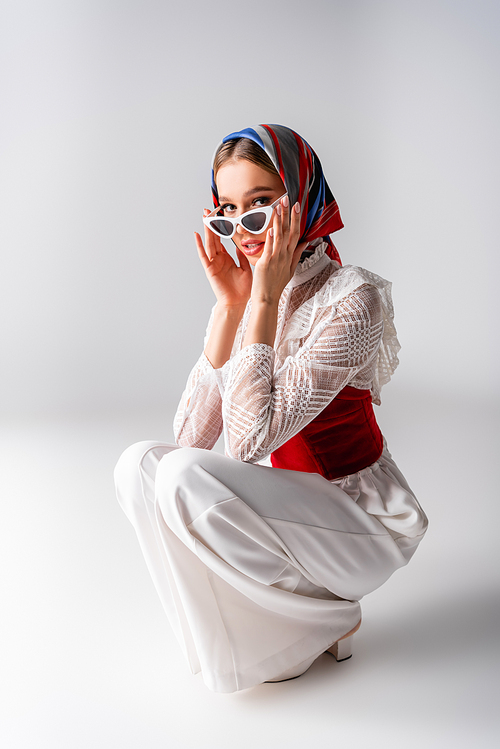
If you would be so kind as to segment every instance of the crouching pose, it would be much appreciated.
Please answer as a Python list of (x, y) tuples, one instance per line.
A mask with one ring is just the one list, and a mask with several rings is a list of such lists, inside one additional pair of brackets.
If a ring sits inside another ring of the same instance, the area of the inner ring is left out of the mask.
[[(283, 126), (261, 125), (225, 136), (214, 155), (212, 187), (215, 209), (204, 211), (205, 237), (194, 234), (199, 256), (217, 300), (210, 317), (204, 351), (190, 373), (175, 419), (175, 445), (143, 441), (125, 450), (114, 472), (119, 502), (135, 528), (146, 562), (172, 627), (194, 674), (200, 671), (207, 686), (217, 692), (230, 692), (299, 676), (327, 649), (339, 660), (349, 657), (352, 636), (361, 623), (360, 601), (410, 560), (426, 530), (427, 518), (391, 456), (375, 419), (372, 403), (380, 404), (380, 391), (397, 367), (399, 346), (394, 325), (389, 282), (362, 268), (343, 265), (329, 235), (342, 227), (338, 206), (324, 177), (318, 156), (298, 134)], [(220, 239), (233, 239), (238, 263), (228, 253)], [(225, 456), (211, 450), (222, 432), (225, 440)]]

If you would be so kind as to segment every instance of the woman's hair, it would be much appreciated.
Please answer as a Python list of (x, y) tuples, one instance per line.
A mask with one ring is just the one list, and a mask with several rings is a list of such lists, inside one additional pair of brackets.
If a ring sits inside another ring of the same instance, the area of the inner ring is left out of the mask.
[(263, 149), (253, 141), (248, 138), (244, 138), (233, 139), (221, 144), (216, 153), (214, 159), (213, 167), (214, 179), (219, 169), (226, 163), (242, 159), (247, 160), (262, 168), (266, 171), (274, 175), (279, 175), (271, 159)]

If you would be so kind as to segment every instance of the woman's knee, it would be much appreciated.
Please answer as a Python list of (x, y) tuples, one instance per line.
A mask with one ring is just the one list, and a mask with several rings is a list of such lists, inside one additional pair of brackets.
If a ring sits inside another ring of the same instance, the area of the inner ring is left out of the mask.
[(163, 516), (168, 525), (174, 524), (180, 516), (184, 524), (188, 524), (217, 501), (214, 490), (215, 486), (219, 487), (227, 494), (226, 490), (215, 476), (214, 465), (218, 456), (207, 450), (199, 448), (181, 448), (173, 452), (169, 453), (162, 458), (158, 467), (156, 479), (156, 498)]
[(114, 478), (118, 502), (128, 517), (138, 505), (144, 505), (145, 498), (154, 501), (154, 492), (155, 476), (158, 464), (162, 457), (170, 451), (176, 450), (176, 446), (163, 444), (153, 441), (141, 441), (130, 446), (121, 454), (114, 471)]
[(191, 475), (196, 469), (195, 467), (202, 463), (204, 455), (207, 451), (197, 448), (183, 447), (162, 456), (159, 463), (156, 476), (157, 486), (158, 490), (174, 491), (178, 488), (189, 484)]

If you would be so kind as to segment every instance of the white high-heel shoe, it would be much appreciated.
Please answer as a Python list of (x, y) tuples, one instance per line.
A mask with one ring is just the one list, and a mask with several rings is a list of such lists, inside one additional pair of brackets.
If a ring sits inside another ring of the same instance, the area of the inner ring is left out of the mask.
[(342, 638), (336, 642), (326, 651), (333, 655), (335, 659), (339, 662), (346, 660), (352, 657), (352, 650), (353, 636), (361, 626), (361, 619), (355, 627)]
[[(341, 662), (352, 657), (352, 651), (353, 635), (359, 628), (361, 624), (361, 619), (354, 629), (347, 633), (344, 637), (337, 641), (326, 651), (333, 655), (337, 662)], [(299, 677), (308, 670), (317, 657), (317, 656), (303, 662), (283, 673), (277, 678), (269, 680), (263, 683), (274, 683), (294, 679)]]
[(340, 662), (348, 659), (352, 657), (352, 642), (353, 638), (352, 635), (339, 640), (325, 651), (333, 655), (337, 662)]

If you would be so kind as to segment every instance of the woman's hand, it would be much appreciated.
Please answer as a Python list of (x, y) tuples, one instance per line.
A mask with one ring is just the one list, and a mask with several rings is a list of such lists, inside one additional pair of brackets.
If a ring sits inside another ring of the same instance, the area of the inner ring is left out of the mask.
[(280, 297), (285, 287), (293, 276), (303, 250), (307, 246), (306, 242), (298, 244), (300, 229), (300, 207), (298, 202), (293, 207), (290, 214), (287, 195), (285, 196), (275, 210), (272, 227), (268, 231), (263, 252), (255, 266), (251, 293), (252, 303), (277, 305)]
[[(200, 259), (210, 284), (220, 306), (229, 308), (240, 307), (244, 308), (250, 297), (252, 286), (252, 272), (250, 264), (244, 254), (236, 247), (236, 251), (240, 266), (238, 266), (229, 254), (218, 237), (205, 226), (205, 247), (199, 234), (195, 231), (195, 239)], [(211, 211), (204, 209), (204, 216), (208, 215)]]
[(285, 287), (293, 276), (306, 242), (298, 244), (300, 229), (300, 207), (297, 202), (289, 215), (288, 200), (286, 196), (276, 210), (272, 227), (267, 234), (263, 252), (255, 265), (251, 294), (252, 304), (250, 317), (243, 341), (243, 346), (261, 343), (273, 347), (276, 333), (279, 300)]

